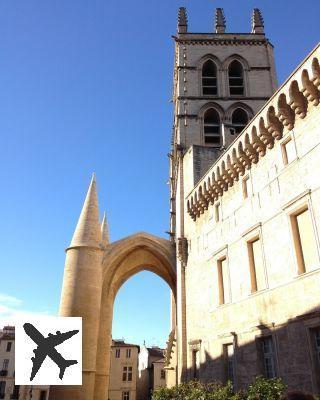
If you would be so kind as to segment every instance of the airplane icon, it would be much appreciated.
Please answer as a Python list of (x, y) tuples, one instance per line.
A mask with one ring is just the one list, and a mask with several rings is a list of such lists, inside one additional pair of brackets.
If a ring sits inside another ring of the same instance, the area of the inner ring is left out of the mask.
[(55, 336), (50, 333), (46, 339), (31, 323), (25, 323), (23, 326), (26, 334), (39, 346), (33, 351), (35, 356), (31, 358), (33, 365), (30, 380), (32, 381), (38, 372), (46, 357), (48, 356), (56, 363), (60, 370), (59, 377), (62, 381), (66, 368), (74, 364), (78, 364), (78, 360), (65, 360), (59, 352), (54, 348), (69, 339), (73, 336), (77, 334), (80, 330), (75, 330), (64, 333), (57, 331)]

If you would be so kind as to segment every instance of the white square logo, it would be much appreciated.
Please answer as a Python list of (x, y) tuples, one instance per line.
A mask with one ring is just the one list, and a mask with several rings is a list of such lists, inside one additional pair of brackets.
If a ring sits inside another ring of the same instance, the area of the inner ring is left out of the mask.
[(15, 330), (15, 385), (82, 385), (82, 318), (64, 317), (44, 317), (34, 320), (30, 319), (17, 322)]

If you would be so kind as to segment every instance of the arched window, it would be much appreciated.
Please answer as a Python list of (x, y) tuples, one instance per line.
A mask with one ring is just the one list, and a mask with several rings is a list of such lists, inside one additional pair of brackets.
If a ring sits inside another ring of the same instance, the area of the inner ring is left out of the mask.
[(218, 92), (217, 87), (217, 69), (215, 64), (212, 60), (208, 60), (203, 64), (202, 71), (202, 91), (203, 95), (217, 95)]
[(244, 78), (243, 67), (241, 63), (237, 60), (235, 60), (230, 63), (228, 70), (230, 95), (244, 95)]
[(237, 108), (233, 111), (232, 116), (232, 127), (234, 128), (235, 132), (235, 134), (239, 134), (244, 128), (247, 124), (249, 120), (248, 114), (247, 113), (244, 109), (240, 108)]
[(204, 140), (205, 144), (215, 145), (216, 146), (220, 146), (221, 142), (220, 127), (220, 118), (219, 114), (215, 109), (211, 108), (205, 112), (204, 117)]

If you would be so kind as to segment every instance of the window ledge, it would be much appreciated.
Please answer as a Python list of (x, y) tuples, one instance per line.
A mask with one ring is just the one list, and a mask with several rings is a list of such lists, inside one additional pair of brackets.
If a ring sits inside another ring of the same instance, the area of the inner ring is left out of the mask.
[(258, 290), (254, 292), (249, 293), (248, 298), (251, 298), (259, 295), (262, 294), (266, 293), (269, 289), (267, 286), (266, 288), (259, 290)]
[(281, 171), (285, 171), (286, 170), (290, 167), (296, 164), (300, 159), (297, 155), (297, 157), (295, 159), (290, 162), (286, 164), (282, 163), (282, 166)]
[(317, 265), (316, 268), (310, 271), (307, 271), (303, 273), (299, 274), (295, 276), (294, 277), (295, 280), (302, 279), (313, 275), (320, 272), (320, 265)]

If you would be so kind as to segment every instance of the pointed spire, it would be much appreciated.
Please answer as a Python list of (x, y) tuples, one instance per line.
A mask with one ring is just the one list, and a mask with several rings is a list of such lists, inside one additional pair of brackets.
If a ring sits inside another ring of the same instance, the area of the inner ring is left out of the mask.
[(223, 9), (221, 8), (217, 8), (215, 14), (215, 32), (218, 33), (225, 33), (226, 29), (226, 20)]
[(178, 33), (187, 33), (188, 29), (188, 23), (187, 12), (185, 7), (180, 7), (178, 13)]
[(73, 237), (71, 242), (70, 247), (77, 247), (84, 246), (99, 247), (101, 240), (101, 236), (99, 216), (98, 201), (96, 186), (96, 178), (94, 173), (91, 180), (91, 181), (85, 200)]
[(110, 241), (109, 234), (109, 229), (108, 225), (106, 212), (104, 212), (104, 214), (101, 226), (101, 230), (102, 242), (104, 245), (108, 245)]
[(252, 33), (259, 34), (263, 34), (264, 32), (264, 22), (261, 11), (257, 8), (254, 8), (252, 15)]

